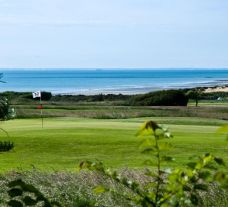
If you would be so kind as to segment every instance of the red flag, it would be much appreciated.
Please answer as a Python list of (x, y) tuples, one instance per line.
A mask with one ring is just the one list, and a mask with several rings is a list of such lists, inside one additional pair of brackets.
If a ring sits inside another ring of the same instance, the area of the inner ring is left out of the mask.
[(37, 106), (37, 109), (43, 109), (43, 107), (44, 106), (41, 105)]

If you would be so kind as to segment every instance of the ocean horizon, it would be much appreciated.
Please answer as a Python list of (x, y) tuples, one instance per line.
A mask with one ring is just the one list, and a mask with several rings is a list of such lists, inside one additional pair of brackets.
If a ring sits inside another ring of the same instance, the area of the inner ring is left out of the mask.
[(30, 69), (24, 68), (16, 69), (10, 68), (12, 69), (0, 69), (0, 73), (4, 73), (1, 80), (5, 82), (1, 84), (0, 91), (2, 92), (6, 91), (29, 92), (39, 90), (52, 92), (54, 95), (59, 94), (66, 94), (73, 95), (79, 94), (90, 95), (103, 93), (104, 94), (132, 94), (145, 93), (151, 91), (170, 89), (217, 86), (218, 85), (228, 85), (228, 69), (209, 69), (201, 68), (197, 69), (187, 68), (182, 69), (180, 68), (174, 68), (166, 69), (168, 68), (148, 69), (150, 68), (124, 69), (119, 68), (113, 69), (98, 68), (76, 69), (68, 69), (62, 68), (54, 69), (40, 68)]

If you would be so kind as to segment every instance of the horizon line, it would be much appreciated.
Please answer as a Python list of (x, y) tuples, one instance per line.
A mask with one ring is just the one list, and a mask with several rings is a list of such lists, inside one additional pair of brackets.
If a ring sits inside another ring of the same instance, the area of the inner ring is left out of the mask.
[(42, 70), (60, 70), (64, 69), (69, 70), (133, 70), (138, 69), (151, 70), (173, 70), (193, 70), (197, 69), (208, 70), (215, 70), (228, 69), (228, 67), (0, 67), (0, 70), (22, 70), (31, 70), (29, 69), (37, 70), (41, 69)]

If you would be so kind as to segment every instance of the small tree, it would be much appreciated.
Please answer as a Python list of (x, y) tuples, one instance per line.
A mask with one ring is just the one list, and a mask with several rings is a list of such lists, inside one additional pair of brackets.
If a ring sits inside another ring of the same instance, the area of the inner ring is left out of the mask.
[[(9, 103), (7, 98), (3, 96), (0, 96), (0, 120), (6, 120), (12, 118), (14, 118), (16, 116), (15, 109), (10, 107)], [(1, 78), (4, 76), (2, 75), (4, 74), (0, 73), (0, 81), (1, 83), (5, 83), (5, 82), (1, 80)]]
[(195, 105), (197, 108), (198, 104), (198, 103), (200, 96), (202, 93), (200, 89), (191, 89), (193, 90), (189, 90), (186, 95), (190, 98), (188, 99), (192, 99), (195, 100)]

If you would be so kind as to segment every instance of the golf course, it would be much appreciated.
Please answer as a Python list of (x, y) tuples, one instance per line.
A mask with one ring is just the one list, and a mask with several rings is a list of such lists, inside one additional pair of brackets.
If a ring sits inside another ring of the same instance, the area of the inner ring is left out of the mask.
[[(56, 201), (58, 206), (75, 207), (110, 206), (144, 206), (143, 200), (147, 193), (153, 195), (156, 183), (165, 182), (161, 186), (161, 199), (165, 198), (165, 191), (173, 198), (166, 201), (169, 203), (174, 199), (183, 206), (187, 206), (180, 199), (184, 194), (175, 193), (178, 188), (184, 189), (186, 185), (194, 189), (192, 194), (198, 196), (193, 198), (191, 194), (186, 194), (183, 201), (187, 203), (189, 199), (198, 206), (211, 206), (215, 204), (222, 207), (226, 207), (228, 202), (227, 197), (227, 192), (218, 186), (226, 183), (228, 156), (227, 132), (219, 129), (227, 125), (228, 113), (226, 94), (222, 94), (225, 98), (221, 101), (214, 99), (217, 94), (213, 94), (213, 99), (205, 99), (199, 101), (196, 107), (194, 99), (190, 99), (186, 106), (166, 106), (141, 105), (131, 100), (140, 100), (141, 96), (104, 95), (90, 96), (53, 96), (41, 103), (39, 99), (31, 99), (31, 93), (21, 93), (9, 92), (4, 94), (7, 98), (2, 107), (10, 118), (0, 121), (0, 133), (2, 150), (0, 154), (0, 186), (0, 203), (16, 207), (22, 203), (30, 205), (34, 203), (38, 205), (42, 203), (41, 194), (44, 202), (49, 202), (48, 206), (57, 206), (50, 203)], [(36, 199), (26, 197), (27, 192), (33, 193)], [(153, 134), (142, 134), (149, 128), (153, 130)], [(139, 196), (139, 201), (134, 202), (134, 196)], [(146, 203), (154, 202), (152, 196)], [(209, 189), (208, 194), (203, 193), (205, 189)], [(175, 176), (178, 181), (170, 180)], [(185, 184), (186, 176), (189, 183)], [(151, 185), (148, 192), (147, 185)], [(103, 193), (99, 196), (96, 192)], [(3, 150), (10, 146), (9, 150)], [(214, 183), (222, 183), (218, 185)]]
[(226, 123), (226, 121), (214, 119), (182, 117), (151, 117), (120, 119), (98, 119), (84, 118), (62, 117), (56, 117), (54, 118), (44, 118), (44, 127), (41, 126), (41, 119), (18, 119), (1, 122), (1, 128), (7, 131), (9, 137), (1, 130), (1, 138), (8, 139), (15, 143), (15, 148), (11, 151), (0, 154), (1, 158), (1, 171), (22, 170), (26, 170), (36, 168), (42, 171), (76, 171), (80, 162), (84, 160), (89, 160), (93, 161), (98, 160), (103, 161), (105, 165), (111, 167), (119, 169), (122, 168), (142, 168), (144, 159), (139, 149), (140, 138), (135, 135), (141, 125), (148, 120), (152, 120), (169, 128), (174, 137), (170, 139), (173, 147), (169, 152), (176, 160), (170, 165), (181, 166), (189, 162), (189, 157), (196, 155), (201, 155), (208, 152), (220, 157), (223, 157), (225, 161), (228, 161), (228, 148), (225, 135), (216, 132), (219, 127)]

